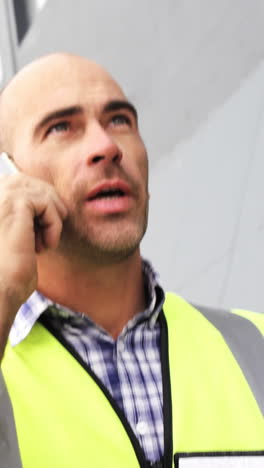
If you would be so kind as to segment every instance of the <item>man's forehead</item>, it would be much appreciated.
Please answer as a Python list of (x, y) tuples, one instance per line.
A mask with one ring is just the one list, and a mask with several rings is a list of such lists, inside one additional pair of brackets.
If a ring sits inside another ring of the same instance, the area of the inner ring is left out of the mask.
[(82, 57), (60, 54), (55, 54), (38, 60), (27, 66), (18, 73), (6, 88), (3, 94), (3, 107), (10, 111), (14, 110), (17, 112), (24, 110), (29, 111), (31, 107), (32, 110), (46, 104), (48, 99), (56, 99), (60, 105), (66, 105), (68, 99), (75, 100), (79, 104), (82, 99), (93, 98), (100, 100), (125, 97), (122, 90), (106, 70), (97, 64)]
[(24, 67), (8, 84), (0, 96), (0, 141), (5, 150), (12, 152), (17, 135), (25, 134), (25, 130), (32, 129), (44, 114), (54, 109), (54, 105), (58, 108), (84, 104), (91, 105), (95, 104), (103, 107), (105, 102), (117, 99), (126, 99), (119, 86), (105, 69), (99, 65), (82, 57), (69, 54), (56, 53), (39, 59)]

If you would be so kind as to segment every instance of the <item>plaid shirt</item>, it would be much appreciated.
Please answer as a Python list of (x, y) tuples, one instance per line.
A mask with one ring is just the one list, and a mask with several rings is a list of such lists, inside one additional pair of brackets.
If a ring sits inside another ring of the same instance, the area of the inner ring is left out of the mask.
[(75, 350), (86, 364), (90, 366), (93, 371), (105, 386), (123, 411), (139, 441), (147, 459), (154, 462), (162, 457), (164, 448), (163, 423), (162, 382), (159, 341), (160, 337), (160, 328), (157, 319), (164, 301), (164, 292), (158, 283), (157, 276), (149, 262), (143, 261), (143, 269), (148, 299), (147, 309), (130, 320), (124, 328), (118, 338), (114, 340), (105, 330), (98, 326), (86, 316), (73, 311), (54, 303), (36, 291), (31, 296), (18, 312), (10, 333), (10, 341), (12, 346), (16, 345), (28, 335), (34, 324), (43, 312), (49, 315), (53, 327), (59, 329), (63, 337)]

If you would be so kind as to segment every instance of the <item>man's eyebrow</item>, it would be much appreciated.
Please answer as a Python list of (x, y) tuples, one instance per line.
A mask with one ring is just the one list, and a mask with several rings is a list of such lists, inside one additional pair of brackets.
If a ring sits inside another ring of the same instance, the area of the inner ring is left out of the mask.
[(113, 100), (111, 101), (110, 101), (104, 106), (103, 111), (104, 112), (118, 111), (119, 110), (126, 109), (130, 111), (134, 116), (137, 121), (138, 117), (136, 109), (133, 104), (128, 101), (124, 100)]
[(66, 117), (70, 117), (76, 115), (76, 114), (80, 114), (84, 112), (83, 108), (80, 106), (73, 106), (65, 108), (61, 109), (58, 109), (45, 115), (35, 127), (34, 132), (34, 134), (36, 134), (44, 127), (50, 122), (54, 120)]

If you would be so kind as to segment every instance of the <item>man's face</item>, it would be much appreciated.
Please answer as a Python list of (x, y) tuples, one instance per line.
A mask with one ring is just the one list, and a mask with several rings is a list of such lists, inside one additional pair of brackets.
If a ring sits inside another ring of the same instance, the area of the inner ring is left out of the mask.
[(16, 106), (15, 126), (10, 130), (12, 137), (12, 152), (17, 165), (28, 174), (41, 178), (53, 184), (68, 208), (69, 216), (65, 221), (59, 248), (63, 253), (70, 250), (100, 262), (119, 261), (134, 252), (137, 248), (146, 228), (148, 207), (148, 168), (146, 151), (138, 131), (136, 115), (119, 87), (106, 72), (99, 67), (83, 59), (76, 57), (61, 57), (49, 64), (44, 62), (38, 67), (25, 75), (17, 85), (18, 93), (12, 107)]

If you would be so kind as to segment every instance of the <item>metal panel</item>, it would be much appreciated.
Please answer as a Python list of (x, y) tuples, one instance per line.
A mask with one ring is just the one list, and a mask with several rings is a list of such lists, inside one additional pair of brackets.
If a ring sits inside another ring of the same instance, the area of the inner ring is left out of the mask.
[(13, 1), (11, 0), (4, 0), (0, 2), (0, 51), (2, 66), (2, 84), (6, 83), (13, 75), (17, 69), (17, 37)]

